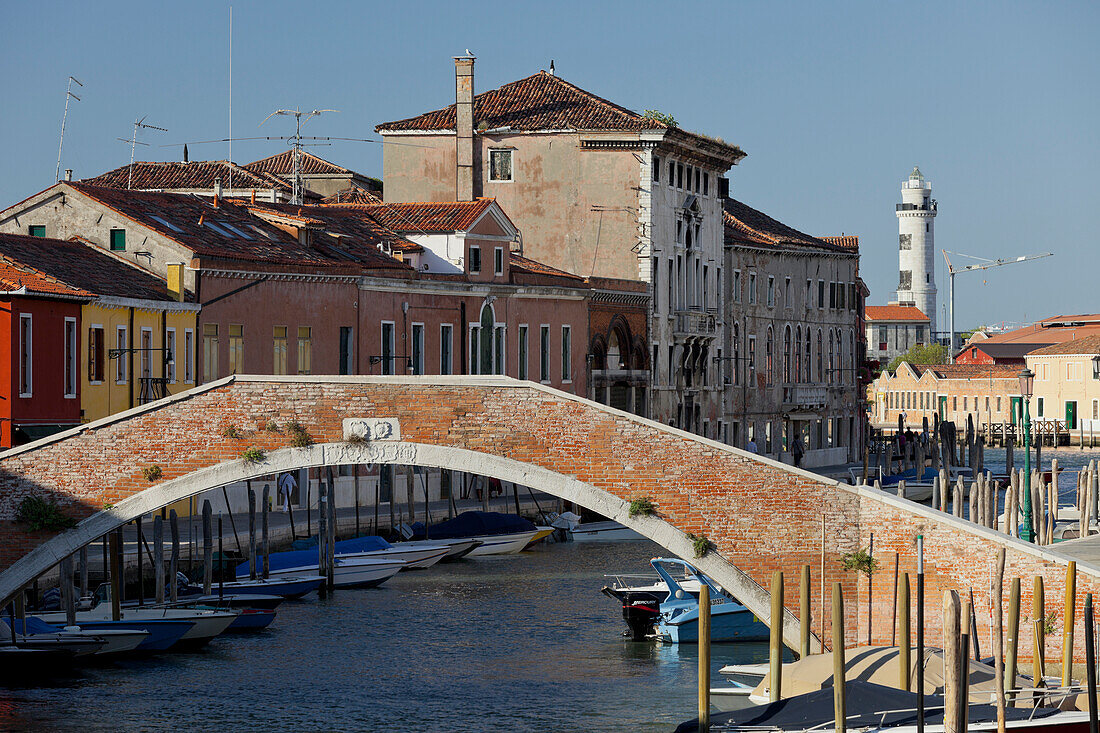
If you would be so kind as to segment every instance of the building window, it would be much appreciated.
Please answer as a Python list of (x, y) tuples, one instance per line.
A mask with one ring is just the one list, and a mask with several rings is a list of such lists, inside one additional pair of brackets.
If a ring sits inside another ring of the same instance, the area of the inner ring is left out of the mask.
[(229, 374), (237, 374), (243, 372), (244, 368), (243, 361), (243, 351), (244, 347), (243, 332), (243, 325), (239, 324), (229, 324)]
[(442, 324), (440, 328), (440, 374), (448, 375), (452, 373), (453, 369), (453, 328), (452, 324)]
[(735, 323), (731, 329), (733, 353), (732, 357), (733, 365), (733, 384), (740, 385), (741, 381), (740, 350), (740, 341), (739, 326)]
[(470, 245), (469, 272), (473, 274), (478, 274), (481, 270), (481, 253), (480, 246), (474, 245)]
[(675, 185), (675, 163), (670, 159), (667, 164), (668, 170), (668, 177), (667, 182), (670, 187)]
[[(128, 374), (129, 354), (124, 352), (115, 359), (116, 363), (116, 384), (126, 384), (128, 379)], [(125, 350), (129, 348), (128, 337), (128, 331), (126, 326), (116, 326), (116, 349)]]
[(46, 229), (45, 225), (30, 225), (28, 228), (28, 232), (29, 236), (42, 238), (46, 238)]
[(502, 247), (494, 247), (494, 274), (500, 276), (504, 274), (504, 251)]
[(395, 361), (396, 357), (395, 330), (395, 324), (392, 322), (381, 322), (381, 373), (384, 375), (391, 375), (395, 374), (396, 368)]
[(77, 391), (77, 376), (79, 368), (78, 363), (77, 328), (76, 319), (67, 317), (64, 321), (64, 386), (66, 398), (75, 398)]
[(702, 192), (704, 196), (709, 195), (709, 173), (704, 171), (703, 176), (703, 188)]
[(194, 333), (192, 329), (185, 329), (184, 352), (184, 379), (185, 383), (194, 383), (193, 367), (194, 363)]
[(1092, 419), (1095, 420), (1100, 419), (1100, 402), (1096, 399), (1092, 399)]
[(660, 182), (660, 168), (661, 162), (659, 156), (654, 156), (651, 168), (652, 168), (652, 180), (655, 184)]
[(505, 326), (501, 324), (496, 324), (493, 329), (494, 337), (494, 344), (493, 365), (495, 374), (505, 374)]
[(32, 396), (33, 381), (32, 376), (33, 365), (32, 361), (33, 351), (32, 314), (20, 314), (19, 323), (19, 353), (20, 397), (28, 397)]
[(489, 180), (496, 182), (510, 182), (514, 180), (513, 175), (513, 150), (509, 149), (494, 149), (490, 151), (490, 173)]
[(572, 377), (571, 366), (571, 326), (567, 325), (562, 325), (562, 343), (561, 350), (562, 378), (563, 382), (570, 382)]
[(353, 335), (354, 335), (353, 328), (348, 326), (340, 327), (339, 336), (339, 367), (341, 375), (352, 375), (355, 371), (355, 366), (354, 361), (355, 353)]
[(143, 378), (148, 378), (152, 376), (151, 369), (152, 330), (149, 328), (142, 328), (140, 339), (140, 366), (141, 372), (140, 376)]
[(297, 374), (311, 374), (312, 370), (312, 327), (298, 327), (297, 332)]
[(475, 375), (479, 373), (480, 335), (480, 326), (474, 324), (470, 324), (469, 329), (469, 374)]
[(823, 372), (824, 368), (823, 363), (823, 335), (820, 329), (817, 332), (816, 347), (817, 380), (819, 383), (823, 381)]
[(103, 382), (105, 367), (105, 336), (103, 327), (97, 325), (89, 328), (88, 335), (89, 350), (88, 365), (88, 378), (90, 383), (97, 384)]
[(684, 189), (684, 167), (682, 163), (677, 163), (677, 188)]
[(774, 383), (775, 370), (774, 359), (774, 337), (772, 328), (769, 326), (766, 336), (765, 361), (766, 373), (766, 379), (769, 386)]
[(517, 375), (519, 379), (524, 380), (528, 379), (528, 360), (529, 356), (528, 345), (528, 324), (520, 324), (518, 328), (518, 344)]
[(411, 346), (412, 372), (415, 375), (422, 375), (425, 373), (424, 368), (424, 323), (412, 323), (412, 342)]
[(550, 327), (547, 323), (540, 326), (540, 381), (546, 383), (550, 382)]
[(166, 373), (165, 375), (169, 383), (176, 383), (177, 379), (176, 362), (176, 328), (166, 328), (166, 353), (165, 357), (166, 361), (165, 366)]
[(817, 304), (819, 309), (823, 309), (825, 302), (825, 282), (822, 280), (818, 280), (818, 302)]
[(749, 374), (748, 376), (750, 383), (752, 382), (755, 377), (756, 371), (756, 363), (755, 359), (756, 349), (756, 335), (748, 335), (748, 346), (747, 361)]
[(124, 229), (111, 229), (109, 235), (109, 242), (110, 250), (115, 251), (125, 251), (126, 247), (126, 233)]
[(735, 303), (741, 303), (742, 299), (741, 290), (741, 270), (735, 270), (733, 274), (733, 298)]
[(750, 272), (749, 275), (748, 294), (749, 300), (749, 304), (755, 304), (757, 299), (756, 296), (756, 272)]
[(286, 375), (288, 366), (288, 328), (285, 326), (273, 326), (273, 375)]
[[(1037, 417), (1044, 417), (1044, 397), (1037, 397)], [(964, 400), (965, 403), (965, 397)]]

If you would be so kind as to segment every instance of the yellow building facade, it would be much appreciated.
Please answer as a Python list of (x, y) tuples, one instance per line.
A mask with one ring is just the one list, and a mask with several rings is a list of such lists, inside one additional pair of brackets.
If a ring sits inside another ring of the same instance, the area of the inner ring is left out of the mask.
[(81, 409), (83, 422), (90, 422), (194, 387), (196, 382), (197, 317), (200, 307), (194, 303), (101, 296), (82, 307), (82, 327), (83, 331)]

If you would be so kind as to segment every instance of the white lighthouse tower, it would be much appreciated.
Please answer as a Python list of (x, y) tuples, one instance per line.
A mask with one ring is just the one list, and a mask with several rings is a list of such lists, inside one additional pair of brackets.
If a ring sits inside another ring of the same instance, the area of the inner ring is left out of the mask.
[(930, 319), (930, 344), (936, 332), (937, 291), (935, 281), (934, 242), (934, 222), (937, 212), (937, 202), (931, 198), (931, 185), (915, 166), (907, 180), (903, 182), (901, 190), (902, 202), (896, 205), (896, 213), (899, 223), (899, 286), (897, 292), (897, 301), (901, 304), (914, 304)]

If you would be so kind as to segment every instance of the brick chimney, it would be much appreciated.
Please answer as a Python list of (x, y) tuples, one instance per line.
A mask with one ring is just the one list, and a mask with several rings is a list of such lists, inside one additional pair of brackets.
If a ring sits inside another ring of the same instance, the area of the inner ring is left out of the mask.
[(469, 55), (454, 58), (456, 79), (456, 201), (472, 201), (474, 197), (474, 132), (473, 128), (474, 68), (475, 56)]
[(65, 171), (65, 175), (64, 180), (68, 181), (72, 181), (72, 177), (73, 171), (72, 169), (66, 169)]

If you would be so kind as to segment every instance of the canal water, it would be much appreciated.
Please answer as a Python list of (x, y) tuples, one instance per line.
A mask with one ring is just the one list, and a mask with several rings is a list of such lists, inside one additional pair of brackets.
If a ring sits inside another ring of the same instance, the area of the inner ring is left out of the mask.
[[(260, 634), (216, 639), (204, 650), (90, 669), (48, 687), (0, 689), (0, 730), (159, 731), (163, 730), (392, 731), (669, 731), (696, 713), (696, 648), (624, 641), (619, 606), (600, 592), (606, 573), (647, 571), (649, 558), (662, 554), (657, 544), (639, 541), (618, 543), (569, 543), (546, 545), (518, 555), (469, 559), (424, 570), (400, 573), (380, 588), (339, 592), (325, 602), (314, 597), (282, 604), (272, 628)], [(721, 684), (717, 669), (726, 663), (767, 661), (767, 644), (714, 645), (712, 677)]]

